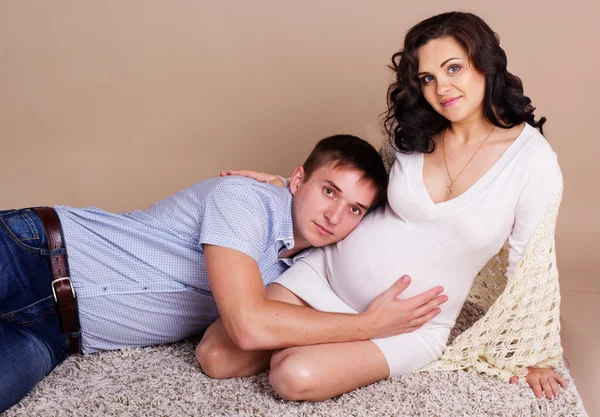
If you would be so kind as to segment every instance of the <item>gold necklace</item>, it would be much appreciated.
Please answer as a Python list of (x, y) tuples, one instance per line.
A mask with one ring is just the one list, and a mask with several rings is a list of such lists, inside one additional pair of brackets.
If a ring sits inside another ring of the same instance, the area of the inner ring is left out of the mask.
[(475, 152), (468, 161), (456, 177), (453, 179), (449, 171), (449, 170), (446, 158), (446, 144), (445, 137), (447, 129), (444, 130), (443, 139), (443, 153), (444, 161), (447, 173), (448, 176), (451, 182), (449, 186), (447, 186), (448, 190), (446, 196), (450, 195), (455, 189), (455, 184), (458, 179), (470, 163), (474, 158), (490, 136), (496, 126), (493, 126), (489, 133), (481, 143)]

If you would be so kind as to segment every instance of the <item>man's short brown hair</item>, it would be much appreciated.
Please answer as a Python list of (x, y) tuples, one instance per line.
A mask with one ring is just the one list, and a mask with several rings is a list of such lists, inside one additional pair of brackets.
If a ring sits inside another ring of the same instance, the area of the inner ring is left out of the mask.
[(386, 200), (388, 179), (387, 173), (381, 157), (377, 151), (370, 143), (356, 136), (344, 134), (338, 134), (320, 140), (312, 151), (303, 165), (305, 173), (305, 182), (309, 179), (314, 171), (322, 167), (333, 163), (333, 168), (340, 168), (357, 170), (362, 173), (361, 180), (370, 182), (376, 190), (374, 201), (371, 208), (384, 204)]

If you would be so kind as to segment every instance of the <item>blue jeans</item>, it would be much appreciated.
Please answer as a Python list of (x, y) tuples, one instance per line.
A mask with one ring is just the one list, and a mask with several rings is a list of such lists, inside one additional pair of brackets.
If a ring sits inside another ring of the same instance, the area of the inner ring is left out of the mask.
[(34, 211), (27, 209), (21, 210), (0, 211), (0, 412), (4, 411), (21, 400), (39, 381), (68, 356), (68, 341), (61, 331), (59, 319), (51, 290), (52, 274), (48, 257), (50, 255), (42, 222)]

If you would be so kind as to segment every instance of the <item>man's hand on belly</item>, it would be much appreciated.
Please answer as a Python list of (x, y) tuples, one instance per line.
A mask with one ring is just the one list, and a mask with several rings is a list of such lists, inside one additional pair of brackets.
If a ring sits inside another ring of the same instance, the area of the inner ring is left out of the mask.
[(414, 331), (422, 326), (440, 313), (440, 305), (448, 300), (447, 295), (441, 295), (443, 287), (439, 286), (408, 299), (401, 300), (397, 299), (398, 295), (404, 291), (410, 283), (410, 277), (406, 274), (384, 292), (372, 301), (363, 314), (370, 324), (366, 330), (371, 339), (391, 336)]

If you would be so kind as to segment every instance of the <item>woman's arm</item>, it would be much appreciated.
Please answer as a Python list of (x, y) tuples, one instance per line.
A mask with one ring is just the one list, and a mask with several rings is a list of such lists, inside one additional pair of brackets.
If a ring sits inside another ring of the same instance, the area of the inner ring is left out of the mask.
[[(515, 221), (512, 232), (509, 238), (509, 262), (506, 274), (509, 278), (517, 269), (520, 262), (530, 262), (529, 267), (535, 267), (536, 259), (524, 259), (528, 245), (534, 245), (538, 242), (532, 240), (535, 231), (550, 205), (559, 193), (562, 186), (562, 175), (554, 154), (551, 163), (547, 165), (545, 171), (538, 176), (534, 180), (530, 180), (519, 200), (518, 206), (515, 215)], [(568, 383), (553, 368), (547, 367), (528, 366), (528, 373), (526, 377), (526, 381), (534, 391), (536, 397), (540, 398), (545, 395), (549, 400), (559, 394), (559, 385), (566, 389)], [(527, 340), (527, 335), (521, 335), (520, 343), (532, 343), (536, 342)], [(518, 382), (518, 377), (512, 376), (509, 382), (514, 384)], [(554, 239), (554, 235), (545, 237), (548, 239)], [(519, 308), (527, 308), (527, 306), (519, 306)], [(552, 338), (558, 335), (551, 335)], [(558, 309), (558, 303), (555, 308)]]

